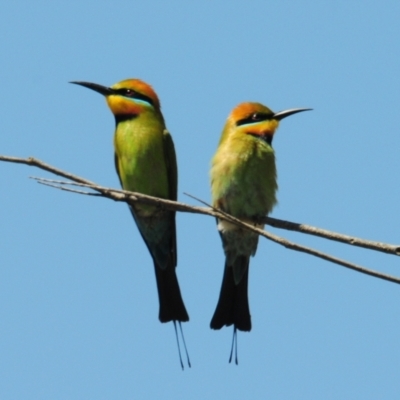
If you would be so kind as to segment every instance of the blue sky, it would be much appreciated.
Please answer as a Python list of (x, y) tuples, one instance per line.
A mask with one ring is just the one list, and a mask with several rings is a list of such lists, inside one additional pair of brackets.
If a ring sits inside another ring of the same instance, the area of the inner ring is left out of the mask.
[[(179, 201), (197, 204), (182, 192), (210, 201), (208, 170), (229, 110), (242, 101), (260, 101), (275, 111), (295, 107), (311, 107), (315, 110), (284, 119), (274, 140), (279, 180), (279, 203), (272, 216), (383, 242), (400, 243), (399, 219), (400, 192), (398, 182), (400, 138), (397, 113), (400, 102), (400, 3), (393, 1), (315, 1), (147, 2), (117, 0), (112, 2), (3, 2), (0, 6), (0, 47), (2, 87), (0, 154), (37, 158), (106, 186), (120, 187), (114, 168), (112, 144), (114, 121), (102, 97), (92, 92), (67, 83), (72, 80), (83, 80), (109, 85), (128, 77), (138, 77), (153, 85), (161, 100), (163, 113), (175, 141), (179, 167)], [(239, 334), (239, 367), (228, 363), (232, 331), (228, 328), (215, 332), (208, 327), (220, 290), (224, 260), (222, 248), (212, 217), (178, 214), (178, 275), (191, 322), (183, 325), (193, 368), (180, 370), (172, 324), (159, 324), (155, 281), (151, 260), (125, 204), (66, 193), (38, 185), (29, 176), (50, 177), (48, 173), (21, 165), (1, 163), (0, 252), (0, 399), (202, 399), (206, 398), (337, 399), (394, 399), (400, 393), (400, 287), (282, 247), (261, 238), (256, 257), (251, 260), (249, 292), (253, 331)], [(395, 257), (270, 228), (275, 233), (365, 266), (400, 276), (400, 261)]]

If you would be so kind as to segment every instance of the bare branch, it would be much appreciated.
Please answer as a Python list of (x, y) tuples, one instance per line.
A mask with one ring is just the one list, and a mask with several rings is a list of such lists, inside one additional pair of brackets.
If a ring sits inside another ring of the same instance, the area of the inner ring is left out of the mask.
[[(91, 195), (95, 195), (131, 204), (135, 202), (144, 203), (162, 207), (169, 210), (201, 214), (213, 216), (233, 223), (244, 228), (252, 231), (289, 249), (309, 254), (356, 271), (362, 273), (378, 278), (400, 284), (400, 278), (368, 269), (318, 251), (292, 242), (243, 222), (236, 218), (219, 210), (209, 208), (192, 206), (182, 203), (153, 197), (138, 193), (114, 189), (103, 187), (81, 177), (65, 172), (31, 157), (26, 159), (13, 157), (0, 156), (0, 161), (5, 161), (24, 164), (40, 168), (71, 180), (74, 182), (57, 181), (43, 178), (32, 178), (41, 183), (56, 188), (80, 194)], [(275, 219), (267, 217), (264, 222), (275, 227), (302, 232), (362, 247), (385, 252), (391, 254), (400, 255), (400, 246), (395, 246), (377, 242), (367, 241), (305, 225)], [(77, 190), (66, 187), (67, 185), (84, 187), (93, 190), (98, 193)], [(202, 200), (196, 199), (206, 205)]]
[(325, 238), (331, 240), (359, 247), (365, 248), (399, 256), (400, 256), (400, 245), (395, 245), (362, 239), (338, 233), (315, 227), (309, 225), (291, 222), (270, 217), (266, 217), (264, 221), (267, 224), (276, 228), (284, 229), (294, 231)]
[[(400, 278), (399, 278), (363, 267), (329, 255), (325, 253), (297, 244), (253, 226), (245, 223), (238, 219), (230, 215), (212, 208), (197, 208), (193, 211), (193, 207), (184, 204), (156, 198), (135, 193), (134, 196), (138, 196), (137, 201), (145, 200), (150, 202), (147, 204), (153, 204), (174, 210), (178, 208), (174, 206), (178, 204), (183, 206), (179, 211), (187, 212), (194, 212), (212, 216), (227, 220), (244, 228), (255, 232), (264, 237), (289, 249), (309, 254), (353, 270), (385, 280), (400, 284)], [(41, 178), (33, 178), (39, 181), (54, 187), (66, 190), (62, 185), (71, 185), (87, 187), (99, 191), (101, 196), (113, 199), (117, 201), (124, 201), (128, 202), (133, 200), (132, 192), (104, 188), (100, 186), (61, 181), (57, 181)], [(207, 205), (205, 202), (191, 195), (187, 195), (189, 196)], [(105, 194), (101, 193), (103, 190), (107, 190)], [(83, 194), (93, 194), (84, 191)], [(50, 181), (60, 185), (51, 184)], [(80, 192), (70, 189), (74, 192), (78, 193)], [(123, 198), (119, 195), (126, 196)]]
[(55, 175), (62, 176), (73, 181), (82, 183), (91, 184), (95, 184), (90, 181), (80, 177), (61, 170), (32, 157), (24, 158), (5, 156), (0, 155), (0, 161), (4, 161), (8, 162), (25, 164), (31, 166), (35, 166), (39, 168), (55, 174)]
[[(400, 246), (362, 239), (318, 228), (308, 225), (286, 221), (270, 217), (265, 217), (265, 223), (276, 228), (290, 230), (321, 237), (331, 240), (338, 241), (347, 244), (395, 255), (400, 256)], [(16, 163), (20, 163), (37, 167), (82, 184), (94, 185), (94, 183), (78, 176), (65, 172), (32, 157), (27, 158), (23, 158), (4, 156), (0, 156), (0, 161), (6, 161)], [(201, 213), (201, 208), (188, 206), (182, 203), (170, 202), (171, 208), (177, 211)], [(146, 195), (136, 194), (131, 201), (140, 201), (141, 198), (146, 203)], [(167, 209), (168, 207), (167, 200), (160, 200)], [(104, 196), (110, 189), (102, 188)], [(127, 200), (112, 198), (117, 201), (125, 201)], [(178, 206), (178, 203), (180, 208), (173, 208)]]
[[(209, 215), (216, 217), (220, 217), (221, 213), (202, 207), (191, 206), (186, 204), (170, 200), (153, 197), (140, 193), (104, 187), (96, 184), (91, 184), (85, 183), (60, 181), (43, 178), (31, 177), (33, 179), (43, 184), (61, 189), (66, 191), (65, 185), (77, 186), (82, 187), (89, 188), (98, 192), (102, 196), (116, 201), (130, 203), (134, 203), (136, 202), (162, 207), (169, 210), (176, 211)], [(84, 192), (81, 194), (89, 194), (89, 192)]]
[(301, 252), (303, 252), (345, 267), (356, 271), (362, 273), (376, 277), (381, 279), (390, 281), (395, 283), (400, 284), (400, 278), (372, 270), (366, 268), (329, 255), (325, 253), (297, 244), (288, 240), (251, 226), (247, 224), (244, 224), (247, 228), (252, 230), (269, 239), (289, 249)]

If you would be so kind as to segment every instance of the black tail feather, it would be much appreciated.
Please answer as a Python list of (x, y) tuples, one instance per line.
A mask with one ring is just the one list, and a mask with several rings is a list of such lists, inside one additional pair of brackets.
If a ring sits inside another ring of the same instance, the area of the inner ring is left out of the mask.
[(171, 321), (178, 321), (185, 322), (189, 320), (189, 317), (182, 299), (179, 284), (177, 279), (175, 266), (171, 264), (163, 270), (154, 263), (160, 307), (159, 314), (159, 320), (163, 323)]
[(211, 329), (220, 329), (224, 326), (229, 326), (233, 324), (237, 330), (246, 331), (251, 331), (251, 319), (248, 300), (248, 289), (249, 257), (245, 256), (238, 256), (234, 263), (246, 263), (246, 271), (243, 276), (238, 285), (235, 285), (233, 271), (233, 267), (225, 264), (224, 272), (220, 295), (216, 309), (210, 324)]

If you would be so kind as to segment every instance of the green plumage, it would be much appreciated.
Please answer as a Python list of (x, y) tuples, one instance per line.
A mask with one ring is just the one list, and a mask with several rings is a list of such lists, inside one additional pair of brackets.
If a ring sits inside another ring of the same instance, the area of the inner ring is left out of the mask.
[[(123, 188), (130, 191), (138, 192), (161, 198), (176, 200), (177, 196), (177, 171), (175, 151), (172, 139), (169, 133), (165, 128), (162, 116), (150, 109), (133, 118), (117, 123), (114, 139), (116, 169)], [(153, 258), (157, 282), (160, 304), (159, 318), (161, 322), (167, 322), (172, 320), (185, 321), (189, 319), (182, 300), (178, 283), (175, 272), (177, 261), (175, 213), (152, 206), (140, 204), (136, 204), (130, 208), (142, 236)]]
[[(237, 106), (229, 116), (221, 137), (217, 151), (212, 161), (211, 176), (211, 189), (213, 206), (240, 219), (245, 222), (263, 228), (262, 218), (271, 212), (276, 203), (277, 179), (274, 150), (271, 145), (273, 137), (281, 119), (299, 112), (309, 110), (297, 108), (274, 113), (270, 109), (259, 103), (242, 103)], [(210, 324), (212, 329), (220, 329), (224, 326), (234, 325), (235, 330), (251, 331), (251, 320), (248, 301), (248, 291), (249, 258), (257, 253), (258, 235), (240, 228), (229, 222), (218, 220), (218, 229), (221, 237), (226, 258), (222, 285), (217, 306)]]
[(264, 216), (271, 211), (276, 202), (276, 192), (277, 188), (275, 158), (273, 148), (261, 138), (244, 133), (244, 129), (228, 127), (227, 129), (237, 129), (219, 145), (217, 152), (212, 161), (211, 178), (212, 195), (213, 203), (221, 203), (225, 211), (238, 217), (249, 218), (256, 216)]
[[(72, 82), (93, 90), (105, 96), (107, 102), (116, 119), (116, 127), (114, 139), (115, 159), (115, 165), (121, 185), (123, 189), (166, 199), (177, 200), (177, 167), (175, 151), (171, 136), (166, 129), (158, 97), (151, 86), (138, 79), (128, 79), (115, 84), (111, 88), (88, 82)], [(134, 219), (153, 259), (160, 305), (159, 318), (161, 322), (176, 321), (188, 321), (189, 318), (182, 299), (176, 273), (177, 257), (175, 212), (164, 210), (158, 207), (136, 203), (130, 207)]]
[[(278, 124), (276, 120), (264, 120), (238, 125), (237, 118), (231, 116), (228, 120), (223, 132), (217, 151), (212, 161), (211, 176), (211, 186), (213, 206), (256, 226), (263, 227), (259, 220), (268, 214), (276, 203), (277, 182), (274, 151), (269, 143)], [(258, 240), (258, 235), (221, 220), (218, 220), (218, 229), (221, 237), (226, 258), (223, 280), (218, 304), (210, 325), (212, 329), (219, 329), (233, 324), (236, 329), (247, 331), (251, 330), (251, 320), (248, 302), (247, 288), (248, 284), (249, 262), (250, 256), (255, 256)], [(243, 120), (258, 110), (253, 110), (249, 113), (247, 106), (244, 110)], [(257, 112), (272, 113), (269, 109), (264, 108)], [(257, 109), (264, 106), (254, 103)]]
[(115, 154), (117, 162), (117, 170), (123, 187), (127, 190), (136, 191), (158, 197), (169, 198), (174, 196), (169, 188), (169, 184), (177, 181), (175, 165), (175, 174), (172, 174), (168, 167), (168, 164), (176, 163), (175, 160), (169, 160), (165, 150), (166, 146), (172, 146), (171, 156), (174, 156), (172, 140), (165, 140), (166, 136), (170, 136), (166, 130), (163, 122), (160, 117), (150, 109), (133, 118), (119, 122), (117, 125), (114, 137), (114, 142)]

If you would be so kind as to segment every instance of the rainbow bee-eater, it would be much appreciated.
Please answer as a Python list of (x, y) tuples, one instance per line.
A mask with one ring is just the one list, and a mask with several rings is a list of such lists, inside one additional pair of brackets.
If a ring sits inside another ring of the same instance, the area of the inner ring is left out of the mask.
[[(110, 87), (88, 82), (70, 82), (93, 90), (105, 96), (107, 103), (115, 118), (116, 126), (114, 137), (115, 166), (122, 188), (129, 191), (137, 192), (165, 199), (177, 200), (177, 162), (172, 138), (166, 127), (160, 106), (159, 98), (151, 86), (138, 79), (126, 79)], [(176, 330), (176, 322), (180, 323), (188, 321), (189, 317), (183, 302), (176, 274), (177, 256), (175, 212), (166, 210), (161, 207), (136, 203), (130, 206), (130, 210), (153, 260), (159, 299), (159, 321), (164, 322), (173, 321)]]
[[(258, 228), (264, 228), (263, 218), (271, 212), (277, 201), (276, 196), (278, 185), (274, 151), (272, 147), (272, 140), (281, 119), (296, 113), (308, 110), (303, 108), (287, 110), (275, 113), (262, 104), (248, 102), (237, 105), (229, 115), (221, 136), (217, 151), (212, 160), (211, 179), (212, 205), (216, 208)], [(249, 258), (255, 255), (258, 242), (258, 235), (229, 222), (218, 219), (217, 226), (221, 238), (226, 259), (221, 290), (217, 306), (210, 324), (211, 329), (220, 329), (224, 326), (234, 325), (234, 333), (230, 361), (232, 360), (233, 346), (235, 342), (237, 364), (237, 349), (236, 330), (251, 331), (251, 319), (248, 300)]]

